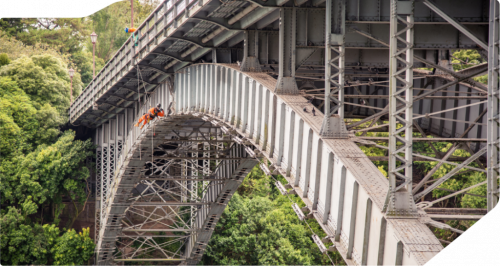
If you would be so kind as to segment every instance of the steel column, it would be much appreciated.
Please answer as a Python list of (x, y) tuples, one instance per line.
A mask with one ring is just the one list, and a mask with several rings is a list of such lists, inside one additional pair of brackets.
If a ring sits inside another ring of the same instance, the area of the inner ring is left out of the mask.
[[(335, 20), (332, 15), (334, 7), (333, 1), (326, 1), (325, 26), (325, 89), (324, 116), (320, 134), (323, 137), (340, 137), (336, 133), (340, 127), (336, 124), (342, 122), (344, 117), (344, 77), (345, 49), (344, 45), (345, 31), (345, 7), (346, 5), (344, 0), (338, 0), (338, 15)], [(332, 21), (336, 20), (335, 29), (333, 29)], [(337, 117), (331, 118), (334, 113), (337, 113)], [(332, 51), (337, 55), (332, 58)], [(329, 105), (331, 101), (334, 106)], [(338, 98), (333, 97), (337, 94)]]
[[(412, 195), (412, 156), (413, 92), (413, 17), (414, 1), (404, 1), (391, 0), (390, 32), (389, 85), (389, 188), (386, 205), (384, 208), (389, 216), (415, 216), (417, 212)], [(404, 28), (398, 31), (398, 22), (404, 23)], [(402, 43), (403, 47), (398, 49), (398, 43)], [(402, 88), (397, 86), (399, 82), (403, 84)], [(404, 67), (398, 70), (399, 63)], [(406, 18), (399, 15), (406, 15)], [(398, 142), (403, 144), (398, 146)], [(396, 162), (400, 162), (399, 166)]]
[(296, 8), (280, 8), (279, 44), (279, 74), (275, 89), (275, 94), (296, 94), (299, 92), (295, 77), (296, 43)]
[(260, 63), (258, 57), (259, 52), (258, 45), (258, 41), (259, 31), (244, 31), (244, 53), (243, 60), (241, 64), (240, 71), (251, 72), (261, 72), (261, 68)]
[(500, 138), (499, 129), (499, 110), (500, 97), (499, 82), (499, 44), (500, 36), (499, 32), (500, 28), (498, 19), (499, 15), (499, 4), (497, 0), (490, 0), (489, 31), (488, 62), (488, 120), (487, 125), (488, 129), (487, 140), (487, 155), (488, 159), (487, 176), (487, 207), (488, 211), (492, 210), (498, 202), (499, 189), (497, 179), (500, 173), (499, 158), (499, 142)]

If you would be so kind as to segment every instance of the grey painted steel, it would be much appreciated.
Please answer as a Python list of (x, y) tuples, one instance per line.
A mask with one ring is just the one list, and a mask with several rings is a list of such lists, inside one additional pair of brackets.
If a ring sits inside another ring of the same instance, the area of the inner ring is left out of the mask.
[[(332, 36), (324, 33), (340, 33), (335, 29), (328, 31), (316, 26), (322, 24), (327, 14), (323, 8), (327, 3), (334, 9), (342, 6), (343, 0), (313, 1), (313, 5), (320, 8), (289, 8), (287, 1), (263, 3), (248, 13), (251, 3), (242, 3), (239, 10), (223, 6), (220, 2), (211, 0), (189, 1), (182, 0), (163, 2), (139, 28), (140, 39), (137, 47), (129, 40), (110, 61), (91, 84), (71, 106), (70, 117), (72, 122), (99, 128), (96, 134), (103, 137), (100, 141), (101, 185), (100, 214), (109, 211), (112, 185), (116, 183), (116, 174), (119, 164), (131, 149), (119, 148), (129, 141), (132, 126), (140, 112), (137, 102), (139, 96), (143, 105), (146, 93), (162, 98), (169, 93), (162, 83), (172, 84), (174, 72), (188, 70), (175, 78), (175, 86), (180, 86), (180, 93), (169, 92), (176, 98), (172, 109), (174, 113), (210, 110), (222, 122), (230, 120), (231, 127), (237, 128), (263, 150), (275, 165), (283, 164), (278, 170), (297, 186), (298, 195), (303, 195), (306, 204), (317, 207), (320, 223), (326, 231), (336, 232), (336, 226), (343, 223), (334, 219), (338, 212), (337, 181), (339, 167), (349, 165), (346, 180), (348, 188), (352, 177), (360, 183), (360, 196), (368, 190), (375, 211), (379, 206), (379, 191), (387, 189), (379, 179), (378, 188), (367, 188), (362, 181), (373, 174), (361, 169), (374, 169), (364, 156), (359, 157), (367, 166), (361, 166), (340, 147), (344, 144), (353, 149), (350, 140), (330, 140), (321, 131), (326, 116), (312, 117), (310, 113), (301, 112), (303, 107), (313, 108), (302, 96), (275, 95), (268, 89), (277, 87), (275, 80), (263, 74), (246, 75), (236, 72), (235, 66), (194, 65), (192, 69), (185, 67), (201, 59), (205, 61), (234, 63), (244, 57), (244, 30), (257, 25), (262, 31), (255, 35), (256, 56), (260, 63), (278, 67), (289, 66), (296, 74), (292, 77), (300, 82), (304, 78), (317, 78), (325, 75), (322, 67), (331, 62), (322, 57), (325, 45)], [(457, 96), (474, 93), (485, 97), (487, 92), (484, 86), (470, 82), (471, 69), (460, 73), (431, 78), (413, 79), (414, 90), (427, 89), (426, 96), (436, 94), (443, 99), (422, 99), (409, 110), (418, 115), (417, 124), (431, 133), (447, 137), (463, 134), (477, 138), (486, 138), (492, 129), (484, 130), (484, 111), (495, 107), (471, 98), (449, 102), (446, 98), (450, 85), (457, 85), (450, 92)], [(390, 17), (389, 0), (373, 1), (346, 1), (345, 12), (333, 12), (333, 26), (342, 17), (359, 32), (346, 31), (343, 37), (346, 78), (386, 78), (387, 74), (365, 70), (369, 67), (379, 70), (388, 67), (389, 52), (384, 45), (369, 36), (375, 36), (384, 43), (389, 40)], [(421, 2), (416, 2), (413, 27), (415, 31), (414, 53), (416, 60), (413, 67), (433, 66), (438, 59), (434, 54), (437, 49), (478, 48), (474, 41), (463, 35), (444, 19), (428, 15), (428, 8)], [(454, 5), (446, 5), (446, 14), (466, 26), (481, 42), (485, 42), (488, 26), (483, 9), (471, 1), (464, 0)], [(387, 87), (369, 84), (357, 86), (345, 86), (346, 93), (388, 95)], [(282, 11), (296, 14), (295, 35), (279, 31), (280, 6)], [(344, 108), (351, 116), (368, 116), (368, 106), (384, 109), (387, 103), (385, 99), (367, 99), (366, 107)], [(334, 152), (338, 167), (334, 168), (332, 191), (326, 192), (326, 183), (317, 182), (328, 182), (326, 160), (328, 152)], [(295, 48), (290, 58), (277, 51), (286, 34)], [(491, 206), (499, 187), (490, 175), (488, 179)], [(234, 14), (222, 19), (215, 18), (219, 8), (228, 8)], [(145, 78), (137, 94), (137, 64), (142, 65), (140, 71)], [(300, 132), (281, 136), (281, 124)], [(359, 232), (354, 239), (353, 258), (359, 265), (361, 259), (356, 254)], [(451, 106), (468, 106), (445, 113), (435, 112)], [(216, 25), (200, 35), (194, 33), (205, 28), (205, 23)], [(343, 237), (339, 229), (339, 251), (343, 254)], [(484, 144), (472, 143), (471, 149), (478, 152)], [(326, 210), (328, 193), (332, 193), (330, 211)], [(320, 137), (323, 141), (322, 152), (317, 149)], [(420, 263), (430, 256), (423, 255), (416, 258)], [(390, 223), (386, 228), (399, 227), (399, 223)], [(281, 110), (281, 103), (286, 103), (285, 116)], [(392, 235), (387, 237), (388, 245), (393, 245)], [(303, 75), (309, 65), (315, 70)], [(252, 83), (250, 76), (259, 78), (259, 82)], [(431, 92), (427, 87), (436, 85), (437, 90)], [(242, 87), (236, 94), (229, 88)], [(296, 155), (302, 149), (308, 157)], [(211, 35), (211, 39), (201, 43), (201, 39)], [(368, 251), (368, 262), (375, 262)], [(346, 103), (354, 104), (354, 100), (346, 98)], [(287, 143), (293, 143), (293, 149), (287, 149)], [(107, 225), (105, 216), (99, 225)], [(97, 111), (92, 108), (94, 102), (98, 104)], [(100, 239), (108, 244), (110, 237)], [(257, 130), (255, 136), (250, 134), (253, 128)], [(284, 62), (294, 58), (294, 64)], [(446, 85), (442, 85), (442, 81), (453, 81)], [(189, 245), (195, 243), (195, 239), (189, 239)], [(415, 70), (415, 76), (423, 73)], [(322, 163), (310, 165), (311, 161)], [(241, 101), (245, 96), (250, 101)], [(439, 248), (433, 246), (433, 253)], [(347, 213), (343, 219), (349, 220)], [(123, 133), (117, 132), (124, 127)]]
[[(243, 29), (261, 21), (268, 25), (279, 18), (279, 10), (275, 7), (266, 7), (266, 2), (245, 16), (230, 28), (221, 30), (216, 27), (211, 30), (201, 30), (210, 21), (217, 21), (218, 25), (226, 25), (227, 22), (213, 18), (214, 10), (220, 7), (221, 3), (211, 0), (193, 1), (189, 1), (189, 12), (185, 12), (185, 2), (181, 0), (180, 4), (171, 4), (175, 1), (164, 1), (139, 28), (141, 35), (138, 48), (129, 39), (91, 84), (71, 106), (70, 118), (74, 122), (80, 122), (93, 127), (106, 121), (130, 106), (133, 101), (137, 101), (136, 93), (124, 95), (125, 91), (137, 91), (127, 85), (137, 84), (134, 63), (145, 65), (154, 63), (157, 69), (164, 68), (166, 73), (172, 73), (202, 57), (206, 60), (217, 62), (216, 58), (211, 58), (210, 51), (221, 54), (227, 53), (228, 48), (205, 48), (195, 45), (196, 41), (179, 35), (198, 31), (215, 37), (212, 41), (208, 41), (206, 45), (217, 47), (226, 42), (234, 47), (243, 41)], [(458, 38), (459, 31), (439, 17), (429, 17), (423, 3), (416, 2), (416, 8), (420, 11), (415, 14), (416, 41), (414, 49), (438, 49), (471, 48), (477, 47), (469, 38)], [(298, 8), (297, 19), (309, 22), (297, 24), (297, 64), (312, 65), (325, 65), (324, 59), (320, 57), (325, 35), (316, 25), (324, 20), (324, 12), (308, 8)], [(359, 5), (346, 9), (346, 19), (361, 30), (386, 39), (389, 17), (386, 8), (389, 0), (381, 0), (375, 7), (373, 1), (360, 0)], [(355, 33), (347, 32), (345, 36), (346, 40), (346, 66), (355, 66), (388, 67), (387, 58), (384, 54), (388, 55), (383, 45), (373, 42), (367, 37), (361, 37)], [(446, 11), (461, 23), (467, 23), (471, 31), (483, 41), (488, 23), (484, 21), (483, 10), (471, 1), (462, 0), (462, 4), (455, 5)], [(278, 47), (279, 37), (273, 32), (262, 32), (258, 38), (263, 40), (259, 48), (259, 60), (262, 64), (271, 62), (280, 63), (278, 53), (268, 53), (274, 47)], [(169, 76), (159, 72), (153, 75), (141, 92), (150, 91)], [(314, 50), (307, 47), (309, 41), (317, 51), (301, 60), (303, 50)], [(173, 46), (182, 43), (184, 51), (194, 51), (182, 59), (183, 51), (176, 51)], [(236, 57), (229, 55), (228, 59), (220, 62), (234, 62), (241, 59), (242, 52)], [(433, 57), (432, 52), (419, 51), (419, 56), (429, 59)], [(376, 53), (361, 52), (365, 49), (379, 49)], [(100, 107), (96, 110), (90, 110), (95, 100)], [(338, 6), (341, 1), (333, 0), (333, 6)], [(204, 15), (206, 20), (200, 20)], [(416, 67), (421, 63), (415, 62)], [(281, 5), (287, 2), (282, 0)]]
[(489, 212), (497, 205), (500, 189), (497, 182), (497, 178), (500, 174), (500, 169), (499, 142), (500, 137), (499, 130), (500, 97), (499, 93), (500, 83), (498, 80), (499, 76), (499, 55), (500, 27), (498, 19), (499, 15), (499, 5), (498, 1), (492, 0), (490, 2), (489, 36), (488, 59), (488, 101), (487, 142), (487, 156), (488, 160), (487, 179), (487, 208)]
[(366, 211), (365, 218), (365, 226), (363, 247), (362, 256), (362, 265), (366, 265), (367, 263), (367, 258), (369, 246), (370, 233), (371, 225), (372, 201), (369, 199), (367, 199)]
[(358, 194), (359, 186), (357, 182), (354, 182), (353, 190), (352, 194), (351, 211), (350, 223), (349, 232), (348, 248), (346, 258), (348, 259), (352, 259), (352, 255), (354, 246), (354, 242), (356, 221), (357, 216), (358, 198)]
[(386, 230), (387, 222), (385, 218), (382, 218), (381, 222), (379, 239), (378, 256), (377, 261), (377, 265), (384, 265), (384, 260), (385, 246), (386, 234)]
[(345, 166), (342, 166), (341, 174), (340, 179), (339, 198), (338, 202), (337, 221), (337, 229), (335, 232), (335, 241), (338, 242), (340, 241), (341, 232), (342, 228), (343, 215), (344, 211), (345, 188), (346, 173), (347, 174)]
[(395, 265), (403, 265), (403, 249), (404, 247), (402, 242), (400, 240), (397, 244), (396, 254)]
[(326, 195), (324, 200), (325, 202), (325, 207), (323, 215), (323, 224), (325, 224), (328, 222), (328, 218), (330, 214), (331, 209), (332, 195), (332, 188), (333, 178), (334, 166), (335, 162), (334, 161), (334, 157), (333, 153), (329, 153), (328, 158), (327, 164), (328, 169), (327, 170), (327, 174), (326, 179), (327, 177), (326, 186)]
[[(412, 195), (412, 188), (413, 142), (412, 138), (413, 132), (413, 53), (414, 1), (409, 1), (405, 2), (396, 0), (391, 0), (390, 38), (389, 97), (389, 141), (388, 145), (389, 149), (388, 175), (389, 175), (390, 188), (388, 200), (386, 208), (388, 215), (395, 216), (416, 216), (417, 212)], [(397, 25), (402, 22), (404, 29), (399, 30)], [(403, 47), (399, 49), (398, 45), (402, 41)], [(398, 69), (399, 64), (402, 64), (404, 68)], [(397, 146), (397, 142), (402, 142), (402, 145)], [(404, 158), (398, 154), (405, 153)], [(398, 124), (403, 126), (398, 128)]]
[(279, 63), (280, 61), (278, 72), (279, 73), (278, 80), (276, 84), (275, 93), (280, 94), (294, 94), (298, 93), (298, 88), (295, 77), (296, 49), (296, 40), (297, 18), (296, 20), (297, 13), (295, 8), (280, 8), (279, 42)]
[[(345, 1), (341, 0), (335, 7), (333, 1), (326, 1), (325, 26), (325, 78), (326, 76), (324, 85), (325, 91), (324, 113), (328, 114), (324, 119), (322, 124), (321, 133), (322, 137), (335, 137), (332, 133), (334, 124), (330, 115), (337, 113), (340, 119), (344, 119), (344, 80), (345, 48), (344, 44), (345, 32), (345, 12), (346, 6)], [(333, 97), (332, 94), (338, 94), (337, 98)], [(333, 26), (332, 21), (337, 22)], [(334, 106), (330, 107), (330, 101)], [(333, 51), (336, 55), (331, 55)], [(336, 17), (332, 14), (338, 14)]]
[(478, 39), (476, 36), (463, 26), (455, 19), (447, 14), (440, 8), (434, 3), (428, 0), (424, 0), (423, 3), (433, 11), (437, 14), (439, 15), (456, 28), (472, 40), (479, 46), (486, 50), (488, 49), (488, 45), (484, 42)]
[[(110, 179), (109, 195), (104, 204), (99, 241), (97, 246), (99, 263), (110, 263), (114, 256), (110, 251), (115, 245), (116, 237), (120, 235), (119, 226), (122, 220), (127, 219), (127, 209), (140, 216), (139, 208), (147, 208), (143, 202), (127, 207), (126, 200), (137, 183), (144, 182), (151, 188), (155, 184), (138, 174), (150, 158), (152, 147), (157, 147), (161, 143), (172, 143), (171, 137), (180, 134), (194, 134), (193, 127), (204, 124), (202, 117), (217, 128), (223, 125), (262, 153), (290, 183), (299, 184), (295, 189), (311, 211), (314, 203), (318, 212), (313, 215), (329, 235), (337, 235), (336, 246), (349, 265), (361, 264), (365, 232), (375, 233), (374, 229), (365, 229), (365, 222), (354, 218), (358, 210), (365, 212), (365, 207), (357, 206), (362, 202), (372, 201), (373, 219), (383, 219), (382, 208), (388, 185), (387, 180), (350, 139), (322, 139), (319, 134), (323, 117), (321, 113), (314, 117), (303, 111), (303, 106), (311, 106), (302, 96), (290, 95), (273, 95), (276, 81), (261, 73), (240, 73), (235, 65), (203, 64), (191, 66), (176, 74), (175, 88), (172, 95), (166, 84), (155, 90), (143, 108), (160, 101), (164, 107), (173, 102), (174, 111), (170, 116), (141, 130), (133, 126), (134, 117), (128, 116), (131, 122), (123, 123), (118, 119), (119, 130), (113, 132), (127, 132), (122, 151)], [(183, 260), (182, 264), (196, 264), (201, 257), (225, 205), (256, 161), (252, 159), (241, 161), (239, 165), (222, 162), (216, 173), (217, 177), (224, 181), (208, 190), (204, 199), (198, 201), (191, 195), (183, 196), (184, 201), (193, 202), (201, 207), (186, 209), (194, 215), (193, 227), (169, 228), (164, 230), (176, 230), (185, 232), (185, 236), (179, 237), (177, 241), (185, 241), (186, 253), (171, 255), (155, 259)], [(411, 250), (407, 263), (422, 265), (443, 248), (424, 223), (404, 221), (387, 225), (394, 233), (386, 238), (387, 251), (395, 251), (397, 241), (403, 241)], [(284, 125), (284, 130), (302, 130), (303, 134), (283, 134), (283, 143), (301, 144), (308, 152), (299, 154), (289, 151), (287, 145), (276, 145), (272, 150), (269, 143), (280, 143), (282, 127), (273, 129), (269, 124)], [(418, 236), (430, 249), (423, 253), (411, 247), (415, 232), (419, 232)], [(200, 77), (204, 72), (209, 77), (219, 77), (220, 87), (214, 82), (199, 82), (191, 77)], [(243, 158), (248, 155), (235, 150), (230, 153), (231, 158)], [(191, 181), (178, 180), (188, 189), (194, 189), (196, 185)], [(379, 256), (368, 253), (366, 259), (368, 263), (375, 263)], [(255, 104), (255, 118), (247, 111), (249, 104)], [(97, 133), (107, 137), (108, 126), (104, 125)], [(154, 248), (154, 241), (140, 238), (143, 244)], [(116, 262), (129, 259), (116, 252)], [(189, 159), (183, 159), (182, 168), (193, 164)], [(263, 101), (253, 101), (254, 95), (262, 95)], [(186, 172), (173, 172), (171, 176), (185, 176)], [(194, 158), (208, 158), (207, 154), (198, 153)], [(251, 95), (243, 92), (251, 87), (255, 91)], [(368, 250), (380, 250), (375, 242)], [(242, 102), (243, 97), (250, 97), (248, 105)], [(200, 127), (201, 132), (207, 132), (211, 127)], [(244, 83), (250, 84), (243, 91), (239, 92)], [(224, 198), (223, 205), (212, 205)], [(142, 229), (136, 226), (128, 226), (129, 230)], [(349, 228), (342, 229), (342, 223), (349, 224)], [(301, 160), (287, 158), (296, 155)], [(344, 196), (355, 201), (343, 201)], [(266, 142), (261, 141), (264, 135), (268, 136)], [(210, 145), (222, 145), (222, 142), (215, 142)], [(229, 114), (222, 112), (228, 106)], [(296, 170), (286, 173), (288, 167)], [(299, 180), (309, 178), (308, 183)], [(384, 256), (394, 256), (389, 253), (385, 252)], [(204, 98), (196, 95), (211, 95)], [(144, 109), (135, 112), (141, 115)], [(184, 145), (193, 145), (193, 140)], [(260, 133), (252, 130), (260, 128)], [(155, 137), (151, 134), (154, 127)], [(230, 179), (221, 179), (230, 175)], [(158, 205), (154, 208), (166, 208)], [(282, 162), (283, 167), (276, 167)], [(197, 186), (204, 184), (201, 180)], [(213, 203), (208, 205), (198, 203)], [(195, 233), (190, 228), (197, 229)]]

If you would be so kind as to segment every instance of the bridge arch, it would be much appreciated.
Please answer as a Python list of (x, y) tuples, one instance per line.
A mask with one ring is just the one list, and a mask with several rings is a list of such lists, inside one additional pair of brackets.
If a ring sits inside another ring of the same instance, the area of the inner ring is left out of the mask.
[[(201, 258), (215, 226), (227, 203), (246, 175), (258, 161), (258, 157), (265, 157), (276, 171), (282, 174), (292, 186), (292, 190), (302, 198), (310, 212), (310, 217), (316, 218), (329, 237), (325, 241), (333, 241), (347, 264), (394, 264), (399, 261), (404, 265), (423, 265), (442, 249), (442, 245), (423, 222), (428, 218), (424, 212), (414, 219), (387, 219), (382, 211), (388, 190), (388, 181), (351, 139), (325, 139), (319, 136), (323, 115), (318, 109), (315, 116), (310, 111), (315, 107), (300, 95), (277, 95), (273, 92), (276, 80), (264, 73), (242, 73), (233, 64), (198, 64), (187, 67), (175, 74), (175, 90), (169, 91), (165, 85), (157, 89), (146, 104), (137, 113), (142, 114), (149, 105), (159, 102), (164, 106), (172, 106), (172, 115), (142, 129), (132, 127), (122, 142), (123, 147), (108, 180), (108, 194), (103, 205), (97, 249), (99, 264), (114, 261), (130, 261), (139, 260), (178, 261), (183, 264), (195, 264)], [(167, 248), (169, 242), (182, 244), (177, 250)], [(158, 258), (137, 258), (153, 252)], [(127, 123), (136, 119), (132, 113)], [(110, 152), (104, 149), (101, 158)], [(257, 154), (257, 158), (251, 156), (253, 151)], [(110, 129), (103, 126), (103, 133)], [(193, 177), (203, 177), (195, 181)], [(189, 218), (179, 220), (180, 216)]]

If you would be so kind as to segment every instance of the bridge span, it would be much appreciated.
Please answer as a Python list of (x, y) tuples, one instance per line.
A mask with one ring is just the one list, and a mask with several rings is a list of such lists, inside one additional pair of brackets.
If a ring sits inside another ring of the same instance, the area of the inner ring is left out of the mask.
[[(157, 260), (183, 260), (188, 264), (195, 264), (201, 257), (216, 223), (235, 190), (260, 157), (266, 157), (277, 171), (287, 178), (292, 187), (291, 191), (301, 196), (310, 212), (321, 224), (345, 259), (350, 264), (397, 264), (403, 262), (408, 265), (423, 264), (443, 248), (424, 223), (432, 221), (424, 211), (411, 219), (387, 219), (382, 211), (388, 190), (388, 181), (351, 139), (322, 139), (319, 134), (323, 117), (318, 109), (316, 117), (302, 108), (316, 108), (302, 96), (273, 94), (276, 80), (263, 73), (242, 73), (233, 65), (201, 64), (188, 67), (175, 76), (174, 98), (166, 86), (158, 88), (149, 100), (151, 104), (161, 102), (164, 107), (173, 103), (173, 114), (141, 130), (133, 127), (123, 142), (114, 173), (108, 182), (109, 193), (104, 202), (98, 246), (105, 247), (98, 253), (101, 263), (110, 258), (112, 253), (106, 251), (118, 243), (115, 261), (144, 261), (139, 257), (161, 246), (156, 239), (167, 237), (163, 235), (145, 234), (153, 232), (184, 232), (180, 235), (172, 235), (187, 247), (182, 254), (169, 251)], [(120, 115), (98, 130), (106, 137), (116, 127), (135, 122), (132, 116)], [(172, 214), (185, 215), (188, 210), (194, 223), (176, 221)], [(131, 249), (125, 238), (144, 243), (148, 248)], [(113, 149), (111, 140), (102, 140), (103, 152)], [(139, 189), (142, 183), (141, 196), (134, 194), (134, 187)], [(215, 167), (208, 165), (210, 161), (218, 162)], [(186, 211), (178, 206), (191, 206)], [(201, 195), (197, 188), (205, 189)]]
[[(349, 265), (383, 264), (423, 265), (444, 247), (427, 226), (462, 232), (442, 222), (451, 213), (456, 213), (452, 219), (469, 219), (458, 208), (439, 214), (433, 206), (450, 197), (462, 194), (477, 186), (487, 184), (488, 211), (498, 202), (498, 59), (499, 27), (497, 1), (455, 1), (337, 0), (259, 1), (168, 0), (162, 3), (138, 29), (139, 41), (130, 38), (70, 107), (70, 119), (73, 124), (92, 129), (97, 155), (96, 255), (98, 264), (158, 261), (194, 265), (201, 259), (216, 224), (229, 200), (250, 170), (257, 164), (272, 174), (281, 174), (287, 179), (286, 192), (298, 194), (308, 206), (297, 213), (317, 220), (328, 235), (325, 239), (314, 239), (321, 250), (322, 242), (331, 242)], [(460, 169), (487, 173), (487, 180), (442, 198), (432, 199), (425, 197)], [(476, 49), (489, 62), (461, 71), (453, 71), (449, 51), (454, 49)], [(453, 143), (450, 149), (433, 157), (413, 152), (414, 141), (428, 142), (428, 138), (412, 139), (413, 131)], [(132, 126), (140, 116), (159, 101), (167, 111), (167, 116), (141, 129)], [(413, 160), (435, 160), (439, 164), (422, 178), (413, 181)], [(368, 158), (359, 147), (365, 145), (387, 149), (387, 158)], [(431, 184), (428, 179), (443, 164), (457, 165), (453, 171)], [(381, 132), (389, 132), (385, 147), (376, 139), (355, 132)], [(389, 160), (387, 179), (370, 160)], [(470, 152), (470, 157), (460, 161), (452, 156), (457, 148)], [(472, 79), (487, 72), (490, 78), (487, 86)], [(481, 167), (469, 166), (474, 161)]]

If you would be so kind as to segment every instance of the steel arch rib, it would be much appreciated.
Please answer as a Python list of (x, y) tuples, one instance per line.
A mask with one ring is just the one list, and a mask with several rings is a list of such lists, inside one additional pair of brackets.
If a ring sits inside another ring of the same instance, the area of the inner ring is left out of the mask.
[[(425, 224), (431, 220), (424, 211), (419, 211), (419, 217), (412, 219), (397, 219), (385, 217), (382, 211), (389, 186), (388, 180), (352, 140), (321, 138), (319, 134), (323, 117), (319, 110), (314, 117), (310, 112), (304, 112), (304, 106), (309, 110), (314, 107), (303, 96), (273, 94), (276, 80), (264, 73), (244, 73), (239, 71), (236, 65), (226, 64), (198, 64), (187, 67), (175, 74), (175, 84), (174, 95), (166, 97), (169, 93), (165, 86), (160, 86), (153, 95), (166, 106), (173, 102), (173, 114), (168, 118), (156, 123), (156, 136), (162, 136), (186, 120), (205, 117), (215, 125), (229, 128), (262, 153), (291, 184), (297, 184), (292, 188), (299, 195), (335, 245), (348, 265), (376, 264), (381, 261), (385, 264), (395, 264), (399, 243), (403, 243), (403, 265), (423, 265), (443, 248), (439, 241)], [(110, 232), (120, 231), (118, 226), (126, 208), (125, 200), (137, 180), (129, 176), (139, 172), (146, 160), (139, 160), (139, 142), (145, 148), (146, 143), (151, 143), (152, 125), (142, 130), (134, 127), (128, 134), (123, 149), (121, 159), (117, 164), (104, 216), (97, 250), (113, 247), (115, 240)], [(197, 230), (197, 237), (192, 238), (182, 264), (194, 264), (199, 261), (215, 225), (205, 231), (206, 219)], [(254, 164), (256, 160), (246, 160), (230, 174), (242, 175), (251, 169), (240, 172)], [(213, 209), (216, 221), (224, 209)], [(229, 198), (238, 186), (237, 182), (231, 185)], [(109, 261), (110, 257), (105, 259), (99, 250), (100, 263)], [(116, 217), (116, 223), (109, 223), (110, 217)], [(143, 153), (151, 153), (148, 147)], [(222, 198), (222, 190), (216, 198)], [(338, 242), (332, 237), (338, 235)], [(366, 223), (366, 217), (370, 217), (370, 221)]]

